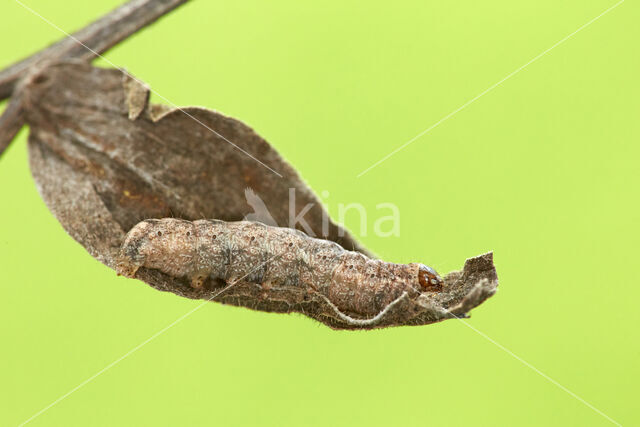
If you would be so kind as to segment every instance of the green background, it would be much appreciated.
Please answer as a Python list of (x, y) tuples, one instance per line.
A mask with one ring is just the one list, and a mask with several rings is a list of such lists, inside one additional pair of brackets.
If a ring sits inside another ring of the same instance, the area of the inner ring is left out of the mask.
[[(317, 192), (328, 191), (327, 208), (336, 216), (338, 203), (361, 202), (376, 219), (376, 203), (394, 202), (401, 211), (401, 236), (381, 238), (370, 232), (360, 240), (386, 260), (400, 262), (423, 261), (443, 273), (460, 268), (466, 258), (494, 249), (501, 291), (474, 312), (470, 324), (623, 425), (640, 425), (638, 405), (640, 296), (639, 252), (640, 61), (638, 53), (640, 6), (628, 0), (364, 176), (356, 178), (361, 171), (615, 4), (611, 1), (473, 1), (317, 1), (194, 1), (106, 54), (177, 105), (204, 105), (248, 122), (290, 161)], [(267, 314), (209, 303), (32, 421), (41, 426), (128, 425), (455, 425), (612, 425), (609, 421), (459, 321), (370, 332), (335, 332), (300, 315)], [(0, 425), (19, 424), (199, 304), (116, 275), (89, 256), (81, 246), (69, 238), (39, 198), (26, 162), (26, 128), (0, 160)], [(61, 37), (59, 32), (12, 0), (0, 4), (0, 65), (7, 65)], [(119, 0), (79, 1), (24, 0), (26, 4), (63, 29), (71, 32), (118, 5)], [(358, 230), (356, 215), (346, 218), (346, 226)]]

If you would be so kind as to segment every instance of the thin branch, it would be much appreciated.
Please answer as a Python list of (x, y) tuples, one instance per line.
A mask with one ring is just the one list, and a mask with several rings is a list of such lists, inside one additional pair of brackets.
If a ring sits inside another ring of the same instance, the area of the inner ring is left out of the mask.
[(118, 43), (177, 7), (189, 0), (132, 0), (116, 9), (89, 25), (73, 34), (73, 37), (94, 51), (89, 50), (72, 38), (65, 38), (47, 48), (20, 61), (0, 72), (0, 100), (10, 97), (18, 80), (34, 65), (43, 60), (56, 60), (72, 58), (76, 58), (89, 61), (95, 57), (95, 52), (101, 54)]
[(22, 104), (22, 102), (18, 95), (10, 99), (10, 101), (4, 112), (0, 117), (0, 156), (2, 154), (23, 126), (24, 122)]

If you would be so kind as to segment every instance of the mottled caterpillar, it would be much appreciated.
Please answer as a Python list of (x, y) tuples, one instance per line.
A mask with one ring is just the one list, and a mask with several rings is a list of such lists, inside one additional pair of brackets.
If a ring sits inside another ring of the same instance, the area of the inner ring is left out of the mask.
[(121, 250), (118, 273), (132, 278), (140, 267), (155, 269), (174, 277), (187, 277), (193, 287), (200, 288), (208, 278), (220, 279), (229, 284), (241, 281), (258, 285), (265, 289), (288, 289), (320, 295), (328, 303), (342, 312), (355, 313), (366, 316), (378, 315), (405, 296), (413, 299), (423, 294), (443, 291), (443, 279), (431, 268), (420, 263), (396, 264), (369, 258), (358, 252), (349, 251), (331, 241), (313, 238), (297, 230), (269, 226), (251, 221), (229, 222), (214, 220), (190, 221), (169, 218), (145, 220), (136, 225), (127, 235)]

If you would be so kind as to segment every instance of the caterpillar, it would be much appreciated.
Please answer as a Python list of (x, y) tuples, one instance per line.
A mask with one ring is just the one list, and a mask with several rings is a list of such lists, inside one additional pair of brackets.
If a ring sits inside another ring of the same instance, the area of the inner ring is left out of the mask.
[(442, 292), (444, 281), (433, 268), (418, 263), (396, 264), (370, 258), (358, 252), (349, 251), (331, 241), (313, 238), (297, 230), (270, 226), (250, 221), (227, 222), (218, 220), (204, 220), (190, 221), (172, 218), (144, 220), (133, 227), (128, 233), (121, 248), (117, 270), (120, 275), (134, 277), (140, 267), (155, 269), (174, 277), (186, 277), (194, 288), (201, 288), (208, 278), (221, 280), (229, 284), (241, 281), (261, 286), (264, 290), (277, 289), (296, 290), (318, 295), (337, 310), (367, 316), (379, 316), (405, 296), (414, 299), (426, 293)]

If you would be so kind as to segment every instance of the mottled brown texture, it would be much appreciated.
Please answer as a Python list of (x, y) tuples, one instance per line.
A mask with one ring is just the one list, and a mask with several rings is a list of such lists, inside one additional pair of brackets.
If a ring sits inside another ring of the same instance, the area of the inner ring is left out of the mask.
[(22, 99), (18, 96), (14, 96), (10, 101), (2, 115), (0, 115), (0, 157), (3, 153), (22, 127), (24, 123), (22, 104)]
[(188, 1), (186, 0), (132, 0), (121, 6), (80, 30), (41, 51), (22, 60), (7, 68), (0, 71), (0, 101), (10, 96), (19, 80), (44, 61), (51, 62), (73, 58), (88, 61), (92, 60), (96, 55), (103, 53), (142, 28), (152, 23), (165, 14)]
[[(29, 141), (30, 151), (43, 151), (43, 146), (82, 176), (79, 181), (91, 184), (104, 207), (123, 230), (128, 230), (144, 218), (177, 217), (191, 220), (213, 218), (230, 221), (241, 220), (253, 210), (245, 198), (245, 188), (250, 187), (264, 201), (277, 224), (289, 225), (289, 189), (295, 189), (297, 214), (308, 205), (313, 205), (303, 218), (315, 234), (335, 241), (349, 249), (364, 250), (348, 233), (330, 221), (327, 236), (323, 235), (322, 218), (326, 213), (317, 198), (289, 164), (265, 141), (242, 122), (202, 108), (189, 107), (184, 109), (163, 111), (160, 116), (152, 116), (146, 102), (145, 87), (119, 70), (95, 68), (84, 63), (68, 62), (53, 65), (31, 76), (21, 88), (25, 118), (31, 128)], [(62, 223), (78, 241), (85, 237), (74, 233), (75, 225)], [(34, 172), (37, 182), (49, 179)], [(270, 171), (277, 170), (281, 177)]]
[[(0, 99), (14, 95), (0, 120), (0, 155), (25, 122), (30, 126), (29, 157), (32, 173), (43, 199), (68, 233), (105, 265), (142, 280), (157, 289), (189, 298), (211, 300), (268, 312), (301, 313), (336, 329), (367, 329), (406, 325), (421, 325), (464, 315), (496, 292), (497, 279), (491, 253), (467, 260), (463, 269), (440, 279), (436, 272), (421, 264), (398, 265), (372, 259), (350, 235), (330, 220), (327, 234), (323, 233), (324, 208), (293, 168), (265, 141), (242, 122), (202, 108), (173, 109), (163, 105), (148, 105), (149, 88), (123, 71), (93, 68), (86, 62), (187, 0), (133, 0), (73, 35), (92, 50), (68, 38), (0, 72)], [(295, 216), (309, 204), (313, 206), (302, 218), (311, 227), (305, 231), (329, 240), (314, 239), (299, 231), (239, 221), (245, 218), (277, 225), (289, 225), (289, 189), (295, 189)], [(142, 219), (172, 217), (161, 222), (174, 224), (169, 235), (146, 221), (135, 227), (122, 247), (126, 233)], [(152, 256), (141, 256), (154, 246), (152, 239), (163, 248)]]
[[(122, 274), (133, 278), (140, 267), (155, 269), (174, 277), (185, 277), (196, 288), (214, 285), (222, 281), (230, 285), (239, 280), (263, 288), (262, 299), (271, 300), (288, 295), (291, 303), (297, 302), (301, 296), (313, 300), (327, 299), (343, 314), (371, 319), (404, 294), (410, 302), (424, 293), (430, 294), (434, 291), (425, 291), (421, 272), (429, 272), (432, 289), (442, 289), (442, 280), (433, 269), (421, 264), (395, 264), (369, 258), (360, 253), (348, 251), (331, 241), (312, 238), (297, 230), (269, 226), (251, 221), (229, 222), (210, 220), (186, 221), (172, 218), (144, 220), (127, 233), (117, 269)], [(229, 288), (225, 293), (232, 296), (236, 290)]]
[[(44, 200), (71, 236), (78, 241), (95, 257), (112, 268), (117, 268), (119, 252), (127, 231), (146, 218), (174, 217), (192, 221), (207, 218), (239, 222), (252, 210), (245, 198), (246, 186), (253, 189), (246, 197), (258, 195), (278, 224), (288, 224), (289, 188), (295, 188), (297, 213), (309, 202), (314, 206), (303, 218), (321, 236), (323, 208), (311, 191), (292, 168), (256, 133), (241, 122), (202, 108), (187, 108), (183, 111), (147, 105), (148, 95), (144, 85), (118, 70), (96, 68), (83, 63), (65, 62), (35, 72), (24, 79), (19, 89), (24, 117), (30, 127), (29, 154), (32, 172)], [(163, 273), (159, 268), (140, 268), (135, 276), (156, 288), (190, 298), (207, 299), (269, 312), (299, 312), (337, 329), (369, 329), (389, 326), (426, 324), (465, 314), (495, 292), (497, 280), (491, 254), (468, 260), (463, 271), (446, 275), (440, 293), (417, 287), (393, 288), (377, 267), (389, 264), (367, 259), (363, 254), (344, 250), (365, 251), (350, 235), (331, 222), (328, 238), (341, 245), (319, 244), (322, 250), (313, 255), (330, 257), (344, 252), (343, 261), (332, 273), (338, 283), (359, 283), (362, 298), (354, 298), (349, 287), (328, 288), (316, 293), (272, 286), (268, 281), (258, 284), (244, 279), (244, 269), (215, 277), (208, 271), (202, 271), (201, 277), (188, 277), (179, 269)], [(295, 270), (301, 254), (286, 252), (277, 263), (271, 263), (272, 277), (286, 278), (294, 273), (308, 284), (324, 283), (321, 277), (329, 273), (318, 266), (313, 272)], [(414, 264), (391, 271), (407, 283), (420, 284), (420, 266)], [(263, 246), (281, 247), (280, 236), (301, 236), (297, 233), (278, 232), (264, 238)], [(211, 267), (217, 264), (215, 252), (207, 252), (211, 258), (197, 261)]]
[[(297, 230), (275, 227), (249, 221), (229, 222), (214, 220), (188, 221), (170, 218), (143, 220), (127, 234), (118, 259), (117, 272), (126, 276), (147, 279), (159, 273), (173, 277), (180, 282), (184, 292), (195, 293), (203, 298), (275, 312), (301, 312), (337, 329), (369, 329), (391, 326), (428, 324), (449, 318), (466, 316), (467, 312), (494, 293), (497, 280), (490, 253), (467, 261), (463, 271), (451, 273), (443, 280), (431, 269), (421, 264), (395, 264), (368, 258), (360, 253), (348, 251), (333, 242), (312, 238)], [(440, 291), (424, 290), (419, 278), (421, 269), (428, 271)]]

